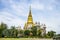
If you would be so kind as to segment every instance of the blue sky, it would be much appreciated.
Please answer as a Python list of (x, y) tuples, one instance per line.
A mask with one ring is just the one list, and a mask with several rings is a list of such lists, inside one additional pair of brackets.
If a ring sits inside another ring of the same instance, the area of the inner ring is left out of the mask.
[(17, 26), (15, 27), (19, 26), (23, 27), (25, 23), (27, 20), (27, 19), (29, 12), (29, 8), (31, 4), (31, 6), (32, 14), (34, 22), (40, 22), (42, 24), (46, 24), (47, 30), (48, 31), (53, 30), (57, 32), (58, 33), (60, 33), (60, 0), (0, 0), (0, 23), (3, 22), (7, 24), (8, 24), (9, 27), (13, 25)]

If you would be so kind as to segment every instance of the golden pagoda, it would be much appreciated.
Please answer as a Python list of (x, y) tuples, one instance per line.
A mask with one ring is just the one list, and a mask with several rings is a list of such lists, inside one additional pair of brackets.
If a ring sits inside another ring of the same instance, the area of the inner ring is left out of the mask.
[(40, 30), (41, 30), (42, 34), (41, 32), (42, 36), (46, 34), (46, 28), (44, 23), (42, 26), (42, 28), (40, 22), (38, 22), (34, 23), (33, 20), (31, 9), (31, 6), (29, 12), (29, 13), (27, 21), (24, 26), (24, 30), (31, 30), (31, 26), (32, 27), (36, 26), (37, 27), (37, 31)]
[(29, 29), (33, 26), (34, 26), (32, 15), (31, 10), (31, 6), (30, 8), (28, 18), (26, 23), (25, 24), (24, 29)]

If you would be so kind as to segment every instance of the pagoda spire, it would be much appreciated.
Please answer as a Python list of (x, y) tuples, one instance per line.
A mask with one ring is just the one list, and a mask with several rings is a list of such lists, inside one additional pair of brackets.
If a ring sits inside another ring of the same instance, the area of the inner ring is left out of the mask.
[(32, 27), (34, 25), (32, 16), (31, 7), (30, 5), (29, 12), (29, 13), (27, 21), (25, 24), (24, 29), (28, 29)]
[(29, 12), (29, 16), (32, 16), (31, 11), (31, 7), (30, 5)]
[(33, 24), (32, 12), (31, 11), (31, 6), (30, 6), (28, 18), (27, 23), (32, 23)]

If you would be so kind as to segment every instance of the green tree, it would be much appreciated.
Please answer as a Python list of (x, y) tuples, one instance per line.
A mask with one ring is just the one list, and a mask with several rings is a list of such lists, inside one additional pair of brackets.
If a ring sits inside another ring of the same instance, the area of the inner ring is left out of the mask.
[(0, 37), (3, 37), (3, 33), (2, 35), (3, 30), (7, 29), (7, 24), (1, 23), (0, 28)]
[(53, 31), (50, 31), (47, 33), (48, 37), (49, 35), (51, 39), (55, 34), (57, 32)]
[(23, 34), (24, 31), (22, 30), (18, 31), (21, 33), (19, 34)]
[(31, 29), (33, 36), (37, 36), (37, 27), (35, 26), (31, 28)]
[(17, 33), (18, 33), (15, 27), (16, 26), (11, 26), (10, 33), (11, 31), (11, 37), (17, 37)]
[(28, 37), (30, 34), (30, 30), (25, 30), (24, 33), (25, 37)]
[(57, 36), (60, 36), (60, 34), (57, 34)]
[(24, 35), (24, 31), (22, 30), (18, 30), (18, 34), (17, 37), (23, 37)]
[(38, 37), (42, 37), (42, 33), (41, 35), (42, 32), (40, 28), (37, 32), (38, 33)]
[(3, 37), (9, 37), (10, 35), (10, 31), (11, 30), (7, 29), (5, 30), (4, 30), (2, 34), (5, 36)]

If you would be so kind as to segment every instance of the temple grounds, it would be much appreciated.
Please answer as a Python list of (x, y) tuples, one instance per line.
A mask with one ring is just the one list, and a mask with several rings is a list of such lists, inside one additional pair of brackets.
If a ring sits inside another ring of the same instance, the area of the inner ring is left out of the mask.
[(46, 38), (48, 39), (42, 38), (0, 38), (0, 40), (54, 40), (51, 38), (52, 39)]

